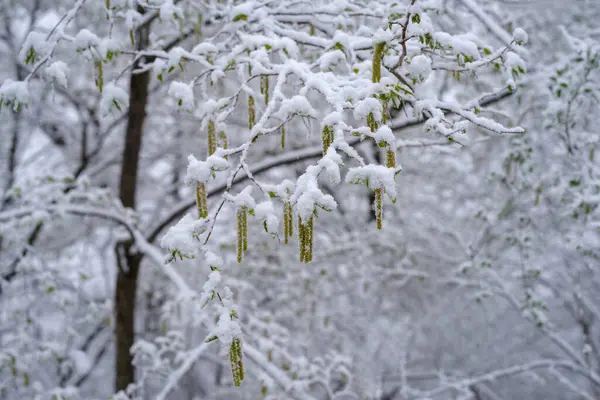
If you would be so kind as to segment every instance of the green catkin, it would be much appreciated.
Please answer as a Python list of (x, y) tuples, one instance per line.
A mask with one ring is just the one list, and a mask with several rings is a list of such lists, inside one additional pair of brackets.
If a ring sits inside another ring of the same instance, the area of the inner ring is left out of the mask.
[(382, 120), (382, 124), (384, 124), (384, 126), (387, 122), (388, 104), (386, 100), (384, 103), (383, 101), (383, 107)]
[(306, 223), (303, 223), (302, 219), (299, 215), (298, 222), (299, 239), (300, 247), (300, 261), (307, 263), (312, 261), (313, 237), (313, 217), (311, 216)]
[(260, 87), (262, 92), (260, 93), (264, 95), (265, 103), (266, 104), (268, 104), (269, 100), (269, 77), (266, 75), (262, 76), (261, 77), (261, 83)]
[(382, 188), (379, 188), (375, 189), (375, 202), (374, 207), (376, 218), (377, 227), (380, 231), (382, 228), (382, 223), (383, 211), (382, 202), (383, 194), (383, 190)]
[(307, 233), (308, 237), (307, 242), (307, 252), (306, 261), (307, 263), (311, 261), (312, 261), (313, 249), (313, 216), (311, 216), (308, 221), (307, 228)]
[(367, 125), (370, 129), (373, 133), (374, 132), (378, 129), (378, 125), (377, 121), (376, 121), (373, 113), (371, 111), (367, 116)]
[(248, 99), (248, 125), (250, 130), (252, 129), (255, 124), (255, 102), (253, 96), (249, 96)]
[(315, 34), (315, 26), (311, 24), (310, 27), (310, 36), (314, 36)]
[(373, 55), (372, 66), (372, 83), (379, 83), (381, 79), (381, 65), (382, 59), (385, 43), (377, 43), (375, 47), (375, 51)]
[(290, 238), (293, 234), (293, 222), (292, 207), (289, 201), (284, 202), (284, 217), (283, 215), (284, 223), (284, 244), (288, 244)]
[(243, 258), (243, 254), (247, 247), (246, 240), (247, 227), (245, 218), (246, 214), (246, 207), (243, 207), (237, 211), (237, 257), (238, 263), (241, 263)]
[(205, 185), (204, 183), (201, 183), (196, 186), (196, 199), (198, 214), (198, 219), (207, 218), (208, 216), (207, 195)]
[(294, 227), (293, 220), (293, 213), (292, 206), (288, 201), (288, 216), (287, 214), (288, 222), (288, 236), (291, 237), (293, 236), (293, 225)]
[(100, 60), (95, 60), (94, 62), (95, 72), (96, 76), (95, 83), (98, 88), (100, 93), (102, 93), (103, 89), (104, 80), (103, 73), (103, 68), (102, 61)]
[(323, 156), (327, 153), (328, 148), (332, 145), (334, 138), (334, 136), (333, 131), (331, 127), (327, 125), (325, 125), (322, 132)]
[(248, 248), (248, 244), (247, 225), (247, 209), (244, 205), (242, 213), (243, 223), (243, 251), (246, 252)]
[(214, 154), (216, 150), (217, 145), (216, 140), (216, 133), (215, 124), (213, 120), (209, 120), (208, 123), (207, 127), (208, 133), (208, 155), (210, 156)]
[(388, 147), (386, 153), (386, 167), (391, 168), (395, 168), (396, 166), (396, 154), (393, 148), (389, 146)]
[(241, 342), (239, 338), (234, 338), (230, 346), (229, 352), (230, 360), (230, 364), (232, 372), (233, 381), (235, 386), (240, 386), (244, 378), (244, 368), (242, 358)]
[(298, 220), (298, 233), (299, 237), (300, 255), (300, 262), (304, 262), (305, 260), (305, 252), (306, 248), (305, 244), (306, 240), (305, 229), (302, 222), (302, 219), (299, 215)]
[[(223, 131), (222, 130), (219, 134), (220, 147), (224, 149), (227, 149), (228, 147), (228, 141), (226, 133)], [(228, 158), (229, 157), (225, 155), (224, 158), (225, 159), (227, 160)]]
[(285, 125), (282, 124), (280, 129), (281, 133), (281, 147), (282, 149), (285, 148)]

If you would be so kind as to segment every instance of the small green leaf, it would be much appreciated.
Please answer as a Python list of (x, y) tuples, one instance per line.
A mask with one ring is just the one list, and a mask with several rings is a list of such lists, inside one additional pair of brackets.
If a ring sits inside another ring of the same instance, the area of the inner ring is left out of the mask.
[(212, 337), (206, 339), (205, 342), (205, 343), (209, 343), (218, 339), (218, 336), (214, 335), (216, 336), (212, 336)]
[(246, 21), (248, 20), (248, 16), (247, 15), (242, 13), (235, 16), (232, 21), (235, 22), (242, 21)]

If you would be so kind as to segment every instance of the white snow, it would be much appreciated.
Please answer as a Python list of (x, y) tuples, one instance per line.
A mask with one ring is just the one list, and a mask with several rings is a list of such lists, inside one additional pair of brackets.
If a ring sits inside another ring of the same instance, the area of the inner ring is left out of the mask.
[(168, 92), (169, 96), (173, 97), (176, 101), (179, 107), (183, 110), (188, 112), (192, 112), (194, 110), (195, 106), (193, 89), (190, 85), (183, 82), (175, 81), (171, 83)]

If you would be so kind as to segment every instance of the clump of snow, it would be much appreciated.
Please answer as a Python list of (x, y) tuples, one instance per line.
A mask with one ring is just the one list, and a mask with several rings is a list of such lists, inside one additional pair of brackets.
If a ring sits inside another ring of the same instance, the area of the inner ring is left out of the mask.
[(205, 259), (207, 264), (210, 266), (214, 267), (219, 268), (223, 265), (223, 261), (221, 257), (214, 253), (209, 251), (208, 250), (205, 254)]
[(51, 64), (45, 69), (46, 75), (50, 81), (55, 82), (62, 87), (65, 88), (67, 87), (67, 76), (69, 73), (69, 69), (66, 63), (60, 61), (56, 61)]
[(235, 206), (237, 210), (241, 209), (241, 208), (245, 207), (249, 210), (254, 210), (256, 206), (255, 200), (252, 196), (252, 186), (246, 186), (238, 195), (234, 196), (227, 194), (225, 196), (226, 199), (232, 202)]
[(341, 113), (334, 111), (326, 116), (323, 120), (323, 125), (331, 126), (336, 125), (344, 121)]
[(271, 201), (265, 201), (258, 204), (255, 208), (255, 214), (258, 219), (262, 221), (264, 225), (267, 232), (273, 233), (277, 232), (279, 224), (279, 219), (276, 215), (273, 205)]
[(112, 82), (107, 84), (104, 88), (102, 98), (100, 102), (100, 111), (102, 116), (106, 116), (114, 110), (112, 109), (117, 109), (119, 111), (123, 111), (124, 108), (128, 106), (129, 102), (129, 97), (127, 92), (123, 89), (117, 86)]
[(388, 30), (384, 30), (380, 28), (373, 34), (372, 39), (372, 44), (375, 45), (381, 43), (386, 43), (390, 42), (393, 38), (393, 34), (392, 34), (391, 30), (387, 29)]
[(82, 29), (76, 36), (74, 42), (77, 51), (83, 51), (100, 44), (100, 39), (95, 34), (90, 31), (86, 29)]
[(35, 31), (31, 31), (28, 35), (22, 46), (21, 50), (19, 54), (19, 59), (23, 62), (25, 62), (29, 56), (31, 50), (33, 50), (35, 56), (33, 61), (38, 60), (36, 59), (45, 55), (51, 51), (52, 44), (46, 39), (46, 35)]
[(354, 109), (354, 114), (355, 118), (360, 119), (366, 119), (369, 113), (373, 113), (375, 120), (380, 121), (382, 118), (382, 106), (380, 102), (376, 99), (372, 97), (367, 97), (357, 103)]
[(182, 109), (188, 112), (192, 112), (195, 106), (193, 89), (190, 85), (183, 82), (175, 81), (171, 83), (168, 91), (168, 95), (173, 97), (177, 102), (178, 106)]
[(23, 81), (14, 81), (8, 78), (0, 87), (0, 106), (7, 103), (11, 103), (15, 112), (23, 105), (29, 104), (30, 98), (28, 83)]
[(341, 156), (336, 152), (334, 148), (330, 146), (325, 155), (318, 163), (319, 166), (322, 167), (329, 182), (330, 183), (336, 185), (340, 183), (341, 179), (339, 166), (343, 165), (343, 161)]
[(298, 179), (294, 194), (291, 199), (292, 202), (296, 201), (296, 207), (301, 218), (306, 219), (310, 218), (318, 207), (319, 207), (327, 211), (333, 211), (338, 205), (331, 195), (325, 195), (319, 188), (317, 182), (317, 175), (323, 170), (323, 166), (317, 165), (319, 166), (309, 166), (304, 174)]
[(199, 250), (199, 245), (197, 239), (201, 234), (205, 232), (208, 226), (208, 220), (195, 218), (192, 214), (186, 214), (178, 223), (170, 228), (162, 239), (161, 244), (162, 247), (170, 251), (178, 250), (183, 256), (190, 257), (195, 257)]
[(410, 63), (407, 68), (408, 72), (411, 76), (419, 81), (424, 81), (428, 78), (431, 73), (432, 69), (432, 62), (430, 58), (424, 55), (418, 55), (413, 57)]
[(191, 53), (195, 55), (206, 55), (211, 53), (215, 53), (217, 52), (217, 48), (211, 43), (206, 42), (202, 42), (194, 47)]
[(347, 50), (351, 48), (350, 43), (350, 36), (346, 33), (340, 30), (337, 30), (332, 40), (333, 43), (338, 45), (342, 47), (343, 49)]
[(388, 146), (395, 147), (395, 137), (391, 129), (386, 125), (383, 125), (375, 132), (374, 137), (375, 139), (378, 144), (382, 142), (386, 145)]
[(513, 32), (513, 36), (518, 45), (522, 45), (527, 44), (528, 40), (528, 36), (526, 32), (521, 28), (516, 28)]
[(334, 67), (338, 64), (345, 62), (346, 57), (345, 53), (340, 50), (335, 50), (324, 53), (320, 58), (319, 61), (319, 68), (323, 71), (327, 71)]
[(315, 116), (316, 112), (306, 97), (299, 95), (297, 95), (289, 99), (284, 99), (281, 104), (279, 111), (279, 115), (284, 121), (293, 115), (310, 116)]
[(185, 178), (185, 182), (190, 185), (202, 184), (208, 182), (211, 176), (214, 177), (216, 172), (224, 171), (228, 169), (229, 165), (228, 161), (221, 157), (214, 155), (209, 156), (206, 161), (197, 160), (193, 155), (188, 155), (188, 164), (187, 173)]
[(178, 19), (183, 20), (184, 16), (183, 10), (179, 7), (174, 5), (173, 0), (165, 0), (159, 9), (159, 14), (161, 19), (165, 19), (174, 20)]
[(369, 165), (351, 168), (346, 177), (346, 183), (360, 184), (365, 183), (369, 188), (374, 189), (383, 188), (386, 193), (393, 198), (395, 198), (396, 191), (395, 176), (396, 170), (392, 168), (388, 168), (382, 165), (370, 164)]

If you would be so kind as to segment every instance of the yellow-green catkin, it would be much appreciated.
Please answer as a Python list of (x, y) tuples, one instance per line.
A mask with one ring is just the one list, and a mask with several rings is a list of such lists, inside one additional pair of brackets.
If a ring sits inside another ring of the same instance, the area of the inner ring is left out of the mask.
[(378, 229), (382, 229), (383, 210), (383, 189), (378, 187), (375, 191), (374, 209), (376, 218), (377, 227)]
[(388, 146), (386, 152), (386, 167), (391, 168), (395, 168), (396, 166), (396, 153), (394, 149), (390, 146)]
[[(226, 149), (228, 148), (228, 139), (226, 134), (224, 131), (220, 131), (219, 134), (219, 144), (221, 148)], [(225, 156), (224, 157), (227, 161), (228, 157), (229, 156)]]
[(372, 112), (370, 112), (367, 116), (367, 125), (373, 133), (374, 132), (378, 129), (378, 124)]
[(269, 100), (269, 77), (266, 75), (262, 75), (264, 76), (261, 76), (260, 86), (261, 94), (264, 94), (265, 104), (268, 104)]
[(205, 184), (201, 183), (196, 186), (196, 199), (198, 214), (198, 219), (207, 218), (208, 216), (207, 194)]
[(281, 135), (281, 148), (285, 148), (285, 126), (286, 125), (282, 124), (280, 129)]
[(388, 106), (388, 102), (386, 101), (384, 101), (383, 104), (382, 120), (382, 124), (384, 124), (384, 126), (387, 122)]
[(213, 120), (209, 120), (207, 125), (208, 137), (208, 154), (209, 156), (214, 154), (216, 150), (217, 145), (216, 140), (216, 131), (215, 124)]
[(326, 154), (328, 149), (332, 144), (334, 140), (334, 135), (333, 131), (331, 127), (327, 125), (325, 125), (322, 132), (322, 136), (323, 154), (324, 155)]
[(243, 206), (238, 210), (237, 215), (237, 257), (238, 263), (241, 263), (243, 258), (243, 254), (247, 249), (247, 207)]
[(306, 223), (303, 222), (301, 217), (299, 215), (298, 220), (299, 243), (300, 245), (300, 261), (307, 263), (312, 260), (312, 252), (313, 248), (312, 244), (313, 240), (313, 217), (311, 216)]
[(372, 64), (372, 83), (379, 83), (381, 79), (381, 65), (382, 59), (385, 43), (376, 43), (375, 50), (373, 55)]
[(293, 236), (293, 216), (292, 207), (289, 201), (285, 201), (284, 204), (283, 216), (284, 224), (284, 243), (288, 245), (289, 238)]
[(232, 371), (233, 381), (235, 386), (240, 386), (242, 381), (244, 380), (244, 369), (242, 357), (241, 340), (238, 338), (233, 338), (229, 351), (231, 369)]
[(102, 60), (98, 59), (94, 61), (95, 73), (95, 83), (101, 93), (102, 93), (103, 89), (104, 80), (103, 73), (103, 69)]
[(248, 125), (250, 130), (252, 129), (255, 124), (256, 111), (255, 110), (255, 101), (253, 97), (254, 96), (249, 96), (248, 99)]
[(310, 26), (310, 32), (309, 30), (310, 36), (314, 36), (316, 32), (315, 27), (312, 23)]

